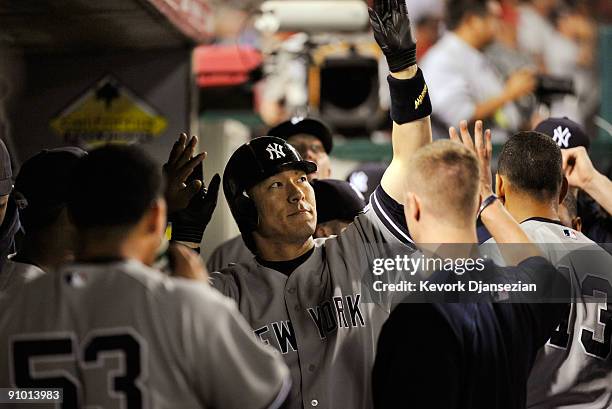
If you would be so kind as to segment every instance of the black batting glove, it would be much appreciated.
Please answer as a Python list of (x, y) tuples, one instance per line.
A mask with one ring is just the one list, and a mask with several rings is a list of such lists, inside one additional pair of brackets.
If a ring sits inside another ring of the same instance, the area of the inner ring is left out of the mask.
[(179, 241), (199, 244), (202, 240), (203, 235), (206, 228), (212, 217), (213, 212), (216, 207), (221, 178), (218, 173), (211, 180), (208, 189), (203, 188), (191, 198), (187, 207), (171, 214), (169, 218), (172, 223), (172, 232), (171, 239), (174, 241)]
[(407, 8), (404, 0), (375, 0), (373, 9), (369, 9), (370, 22), (372, 27), (375, 39), (385, 56), (391, 72), (396, 73), (416, 64), (416, 42), (412, 36)]

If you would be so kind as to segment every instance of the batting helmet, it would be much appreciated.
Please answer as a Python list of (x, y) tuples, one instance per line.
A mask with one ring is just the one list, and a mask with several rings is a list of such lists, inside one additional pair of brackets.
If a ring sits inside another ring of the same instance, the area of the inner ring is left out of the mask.
[(301, 170), (308, 174), (316, 171), (317, 167), (315, 163), (303, 160), (297, 151), (283, 139), (270, 136), (263, 136), (254, 139), (238, 148), (231, 156), (225, 168), (223, 176), (223, 187), (225, 196), (234, 218), (241, 232), (244, 242), (251, 251), (255, 253), (256, 251), (251, 234), (258, 226), (258, 217), (256, 205), (247, 194), (247, 190), (269, 177), (284, 171), (294, 169)]

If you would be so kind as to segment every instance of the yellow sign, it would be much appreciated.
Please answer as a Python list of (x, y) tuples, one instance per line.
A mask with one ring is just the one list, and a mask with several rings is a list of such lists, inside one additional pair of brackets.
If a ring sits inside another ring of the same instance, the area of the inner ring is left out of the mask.
[(66, 108), (55, 118), (50, 123), (51, 128), (69, 143), (85, 143), (91, 146), (111, 142), (118, 142), (129, 143), (146, 141), (158, 135), (167, 128), (167, 120), (110, 75), (101, 80), (91, 89), (86, 92)]

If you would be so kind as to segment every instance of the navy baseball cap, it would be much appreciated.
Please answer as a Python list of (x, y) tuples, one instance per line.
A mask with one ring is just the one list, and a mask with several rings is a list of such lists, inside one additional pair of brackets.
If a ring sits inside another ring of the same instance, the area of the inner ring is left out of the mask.
[(567, 149), (582, 146), (588, 150), (590, 146), (590, 140), (580, 125), (566, 117), (561, 118), (550, 118), (545, 120), (538, 124), (534, 130), (549, 136), (552, 137), (561, 149)]
[(327, 154), (331, 152), (333, 148), (333, 139), (331, 131), (327, 125), (320, 121), (312, 118), (293, 117), (289, 120), (282, 123), (270, 129), (266, 135), (278, 137), (285, 140), (286, 140), (292, 136), (302, 134), (312, 135), (313, 136), (320, 140)]
[(12, 172), (11, 159), (8, 151), (4, 143), (0, 138), (0, 196), (4, 196), (10, 194), (13, 185), (12, 180)]
[(343, 220), (352, 221), (358, 214), (362, 213), (365, 206), (364, 200), (360, 198), (358, 194), (348, 182), (342, 180), (328, 179), (316, 180), (311, 182), (315, 194), (317, 214), (317, 223), (322, 223), (333, 220)]
[(388, 165), (384, 163), (374, 162), (368, 162), (359, 166), (349, 173), (346, 180), (355, 188), (362, 193), (368, 201), (370, 196), (380, 183)]
[(74, 147), (64, 147), (55, 149), (43, 150), (23, 163), (15, 181), (16, 201), (19, 208), (22, 221), (26, 229), (31, 228), (42, 227), (54, 221), (62, 209), (66, 205), (72, 173), (81, 159), (87, 154), (84, 150)]

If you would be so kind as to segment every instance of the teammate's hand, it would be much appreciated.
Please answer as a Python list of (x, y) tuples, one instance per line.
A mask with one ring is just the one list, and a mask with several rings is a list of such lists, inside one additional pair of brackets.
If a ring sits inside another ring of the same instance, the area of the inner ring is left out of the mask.
[(183, 132), (174, 145), (170, 153), (169, 158), (167, 163), (163, 165), (164, 175), (165, 173), (167, 181), (165, 196), (168, 208), (168, 214), (171, 214), (178, 210), (186, 208), (196, 193), (201, 190), (203, 183), (201, 180), (194, 180), (187, 185), (186, 180), (196, 167), (202, 162), (206, 155), (206, 151), (194, 156), (196, 146), (198, 141), (197, 136), (193, 136), (188, 140), (187, 135)]
[(514, 101), (522, 97), (535, 91), (537, 84), (535, 73), (532, 70), (525, 69), (519, 70), (510, 75), (506, 82), (504, 92), (508, 101)]
[(404, 70), (409, 67), (416, 64), (416, 43), (412, 36), (407, 8), (404, 0), (374, 0), (374, 8), (369, 8), (370, 21), (373, 31), (375, 39), (386, 57), (391, 72), (395, 73)]
[(597, 172), (592, 163), (585, 148), (581, 146), (569, 149), (562, 149), (561, 151), (563, 159), (563, 170), (570, 186), (580, 188), (585, 190), (591, 182), (597, 173)]
[(171, 270), (172, 276), (195, 280), (202, 281), (208, 281), (208, 273), (199, 255), (184, 245), (171, 243), (168, 249), (168, 253), (170, 260), (172, 271)]
[(200, 243), (206, 228), (216, 207), (221, 178), (219, 174), (215, 174), (212, 178), (207, 190), (204, 186), (191, 199), (187, 207), (171, 214), (168, 219), (172, 222), (172, 240), (193, 243)]
[(473, 141), (469, 131), (467, 121), (462, 120), (459, 127), (461, 138), (454, 127), (449, 127), (449, 135), (451, 140), (461, 143), (476, 154), (480, 167), (480, 188), (482, 200), (492, 194), (492, 178), (491, 165), (492, 151), (491, 132), (488, 128), (484, 133), (483, 138), (483, 123), (480, 119), (475, 122), (474, 133), (475, 138)]

